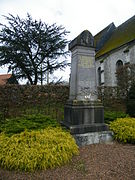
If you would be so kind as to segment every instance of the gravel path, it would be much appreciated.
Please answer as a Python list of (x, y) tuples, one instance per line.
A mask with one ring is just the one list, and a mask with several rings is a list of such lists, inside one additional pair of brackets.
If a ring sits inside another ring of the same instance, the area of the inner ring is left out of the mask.
[(4, 170), (0, 169), (0, 180), (135, 180), (135, 145), (131, 145), (127, 144), (125, 145), (121, 144), (114, 142), (116, 143), (110, 144), (101, 144), (91, 145), (80, 148), (80, 155), (73, 158), (72, 162), (71, 162), (67, 165), (52, 170), (40, 171), (33, 173), (27, 173), (11, 171)]

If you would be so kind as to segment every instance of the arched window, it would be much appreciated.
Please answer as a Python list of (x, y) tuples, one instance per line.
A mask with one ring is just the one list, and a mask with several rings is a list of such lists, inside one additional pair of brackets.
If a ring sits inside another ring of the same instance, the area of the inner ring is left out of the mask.
[(116, 70), (117, 70), (123, 66), (123, 62), (120, 60), (119, 59), (116, 63)]
[(100, 87), (101, 83), (101, 67), (99, 67), (97, 71), (98, 73), (98, 84)]
[(121, 83), (121, 77), (123, 73), (123, 68), (122, 70), (123, 64), (124, 63), (120, 60), (119, 59), (116, 63), (116, 84), (119, 85), (117, 84)]

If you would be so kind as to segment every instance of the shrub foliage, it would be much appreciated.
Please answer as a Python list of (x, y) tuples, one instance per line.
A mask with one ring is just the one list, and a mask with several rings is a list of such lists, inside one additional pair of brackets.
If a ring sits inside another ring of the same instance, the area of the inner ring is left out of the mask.
[(4, 132), (10, 136), (14, 134), (23, 132), (26, 129), (30, 130), (34, 130), (43, 129), (49, 127), (55, 127), (59, 126), (58, 122), (54, 119), (53, 120), (50, 116), (46, 116), (41, 114), (34, 115), (35, 114), (31, 115), (27, 115), (20, 117), (13, 118), (7, 119), (6, 120), (1, 122), (0, 125), (0, 131), (3, 132)]
[[(16, 117), (25, 114), (37, 114), (37, 113), (49, 115), (54, 118), (58, 120), (63, 120), (64, 112), (64, 106), (66, 103), (68, 99), (69, 95), (69, 86), (61, 85), (48, 85), (43, 86), (39, 85), (34, 86), (34, 85), (3, 85), (4, 86), (0, 86), (0, 120), (12, 117)], [(117, 87), (101, 87), (99, 88), (98, 89), (98, 98), (101, 99), (106, 110), (115, 111), (125, 111), (126, 107), (124, 101), (123, 102), (124, 94), (120, 95)]]
[(37, 131), (30, 131), (32, 132), (25, 131), (19, 134), (14, 135), (10, 137), (7, 136), (3, 133), (0, 134), (0, 166), (4, 168), (10, 169), (29, 171), (34, 171), (38, 169), (42, 169), (53, 168), (61, 165), (66, 163), (71, 160), (72, 156), (78, 154), (78, 148), (76, 144), (75, 145), (75, 141), (72, 137), (69, 132), (64, 131), (60, 128), (56, 127), (58, 128), (48, 128), (43, 130)]
[(127, 112), (131, 117), (135, 117), (135, 84), (134, 82), (131, 86), (131, 87), (128, 94), (127, 108)]
[(128, 114), (124, 113), (125, 112), (115, 111), (105, 111), (104, 116), (105, 123), (109, 123), (117, 119), (118, 118), (123, 118), (128, 117)]
[(127, 117), (128, 118), (119, 118), (116, 120), (110, 123), (110, 128), (114, 133), (114, 135), (115, 139), (121, 142), (127, 143), (131, 143), (135, 144), (135, 118), (131, 118)]
[(48, 115), (50, 115), (54, 118), (60, 120), (62, 120), (64, 113), (63, 114), (64, 105), (66, 102), (68, 98), (69, 87), (68, 86), (56, 85), (41, 85), (32, 86), (30, 85), (2, 85), (4, 86), (0, 86), (0, 118), (3, 119), (13, 117), (15, 117), (26, 114), (35, 114), (40, 113)]

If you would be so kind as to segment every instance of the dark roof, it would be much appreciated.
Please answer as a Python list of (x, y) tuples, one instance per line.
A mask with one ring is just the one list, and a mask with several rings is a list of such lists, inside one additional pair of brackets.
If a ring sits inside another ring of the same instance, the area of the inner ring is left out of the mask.
[(135, 40), (135, 16), (134, 16), (116, 28), (109, 39), (99, 51), (97, 52), (96, 57), (96, 58), (101, 56), (117, 48), (134, 40)]
[(98, 51), (103, 47), (106, 42), (111, 36), (113, 32), (116, 28), (114, 24), (115, 23), (112, 23), (110, 24), (105, 28), (97, 34), (94, 36), (94, 46), (96, 47), (96, 51)]
[(4, 85), (7, 84), (9, 78), (11, 78), (12, 74), (4, 74), (0, 75), (0, 85)]

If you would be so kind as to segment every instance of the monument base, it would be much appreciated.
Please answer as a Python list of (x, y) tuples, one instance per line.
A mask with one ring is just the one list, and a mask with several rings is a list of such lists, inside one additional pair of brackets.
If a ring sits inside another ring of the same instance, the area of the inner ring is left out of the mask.
[(93, 132), (98, 132), (107, 131), (109, 130), (107, 125), (104, 124), (104, 110), (102, 105), (103, 104), (98, 101), (85, 101), (69, 100), (65, 106), (64, 111), (64, 121), (61, 123), (65, 126), (70, 130), (71, 134), (81, 134)]
[(109, 132), (109, 128), (104, 122), (104, 109), (102, 105), (103, 104), (98, 101), (85, 101), (69, 100), (65, 106), (64, 113), (64, 120), (62, 123), (66, 128), (70, 130), (70, 132), (73, 136), (75, 139), (78, 146), (82, 146), (91, 144), (102, 143), (108, 143), (112, 142), (113, 138), (113, 134), (110, 130)]
[(107, 143), (112, 143), (113, 139), (113, 132), (109, 131), (104, 131), (100, 132), (94, 132), (82, 134), (74, 134), (73, 136), (76, 141), (76, 142), (79, 147), (92, 144), (106, 143), (109, 144)]
[(86, 124), (76, 125), (72, 125), (65, 122), (62, 122), (62, 126), (63, 125), (68, 129), (69, 129), (71, 134), (73, 135), (74, 134), (81, 134), (91, 132), (95, 132), (108, 131), (109, 129), (107, 125), (103, 123), (102, 124), (100, 123)]

